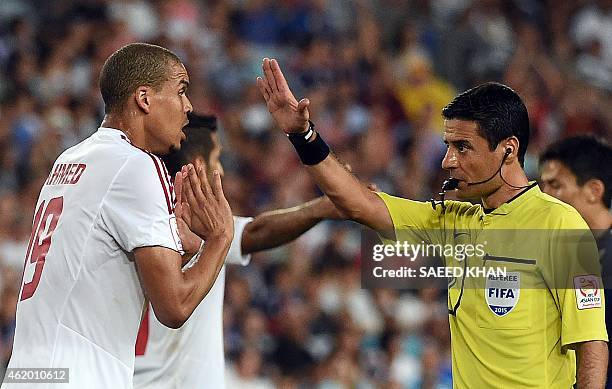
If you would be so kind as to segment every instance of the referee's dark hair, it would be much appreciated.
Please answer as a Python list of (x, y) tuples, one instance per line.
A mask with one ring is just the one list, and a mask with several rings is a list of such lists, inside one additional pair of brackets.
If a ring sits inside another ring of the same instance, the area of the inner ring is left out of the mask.
[(612, 147), (604, 141), (593, 136), (584, 135), (563, 139), (550, 145), (541, 156), (539, 162), (541, 166), (547, 161), (557, 161), (563, 164), (576, 178), (577, 184), (581, 186), (591, 179), (596, 179), (601, 181), (604, 185), (604, 192), (602, 201), (606, 207), (610, 207), (612, 200)]
[(171, 176), (173, 177), (180, 170), (182, 166), (193, 161), (196, 156), (201, 155), (208, 164), (210, 155), (214, 147), (214, 143), (211, 134), (217, 131), (217, 117), (213, 115), (202, 115), (195, 113), (188, 114), (189, 123), (183, 130), (186, 135), (186, 140), (181, 144), (181, 149), (162, 157)]
[(522, 100), (516, 92), (507, 86), (499, 83), (489, 82), (477, 86), (458, 95), (442, 110), (442, 116), (446, 119), (456, 119), (477, 122), (479, 134), (487, 140), (491, 150), (494, 150), (501, 141), (515, 135), (519, 141), (518, 157), (520, 164), (524, 166), (524, 158), (529, 141), (530, 132), (528, 112)]

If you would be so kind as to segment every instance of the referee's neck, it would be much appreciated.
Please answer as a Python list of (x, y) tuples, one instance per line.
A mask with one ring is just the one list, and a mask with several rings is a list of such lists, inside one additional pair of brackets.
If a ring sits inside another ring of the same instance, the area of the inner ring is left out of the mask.
[(522, 168), (510, 166), (512, 167), (503, 172), (503, 176), (502, 185), (497, 190), (482, 198), (482, 203), (485, 209), (495, 209), (512, 199), (527, 188), (529, 181)]

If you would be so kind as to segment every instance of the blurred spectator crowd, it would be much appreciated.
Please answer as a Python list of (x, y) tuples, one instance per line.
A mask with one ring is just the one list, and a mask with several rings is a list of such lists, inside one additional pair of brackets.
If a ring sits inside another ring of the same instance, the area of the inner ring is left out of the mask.
[[(517, 0), (1, 0), (0, 9), (0, 365), (6, 366), (11, 350), (15, 308), (34, 207), (42, 183), (59, 153), (96, 131), (104, 111), (96, 80), (103, 61), (115, 50), (129, 42), (144, 41), (168, 47), (182, 58), (192, 79), (188, 93), (196, 112), (217, 114), (221, 120), (225, 170), (224, 189), (236, 215), (250, 215), (303, 202), (319, 194), (284, 137), (275, 129), (255, 83), (264, 56), (278, 58), (296, 95), (311, 99), (311, 118), (338, 155), (363, 181), (376, 183), (383, 191), (415, 199), (428, 199), (439, 187), (444, 174), (439, 167), (445, 148), (441, 140), (441, 109), (455, 94), (483, 81), (495, 80), (509, 84), (524, 98), (530, 113), (532, 137), (525, 166), (532, 177), (537, 177), (537, 156), (551, 141), (574, 134), (593, 133), (609, 139), (612, 133), (612, 0), (589, 1)], [(228, 387), (405, 388), (451, 388), (450, 353), (445, 291), (430, 289), (415, 291), (360, 288), (360, 229), (353, 223), (325, 222), (289, 246), (255, 255), (250, 266), (228, 268), (224, 318)]]

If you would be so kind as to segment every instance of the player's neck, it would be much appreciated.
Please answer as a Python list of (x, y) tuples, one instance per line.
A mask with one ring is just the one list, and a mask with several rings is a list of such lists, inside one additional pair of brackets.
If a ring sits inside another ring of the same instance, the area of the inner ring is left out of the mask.
[(130, 115), (123, 112), (121, 113), (107, 113), (104, 118), (101, 124), (102, 127), (107, 127), (117, 129), (123, 132), (133, 145), (141, 148), (145, 148), (145, 135), (141, 120), (133, 115)]
[(592, 206), (586, 213), (585, 211), (582, 215), (590, 229), (596, 234), (600, 233), (608, 229), (612, 226), (612, 214), (602, 205)]
[[(487, 196), (482, 198), (482, 202), (485, 209), (493, 209), (497, 208), (510, 200), (526, 189), (529, 182), (522, 168), (518, 167), (519, 168), (509, 169), (503, 172), (503, 177), (505, 181), (498, 189)], [(512, 186), (508, 185), (509, 182)]]

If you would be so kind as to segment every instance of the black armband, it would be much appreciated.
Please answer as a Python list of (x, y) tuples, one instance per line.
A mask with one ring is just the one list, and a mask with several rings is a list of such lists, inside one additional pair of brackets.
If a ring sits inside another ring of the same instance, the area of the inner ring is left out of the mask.
[(302, 163), (306, 165), (316, 165), (325, 159), (330, 154), (330, 149), (326, 143), (314, 129), (314, 124), (309, 120), (309, 128), (304, 132), (297, 134), (286, 134), (295, 148)]

